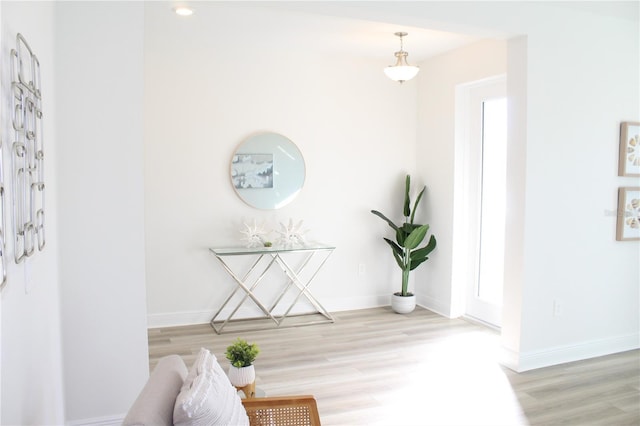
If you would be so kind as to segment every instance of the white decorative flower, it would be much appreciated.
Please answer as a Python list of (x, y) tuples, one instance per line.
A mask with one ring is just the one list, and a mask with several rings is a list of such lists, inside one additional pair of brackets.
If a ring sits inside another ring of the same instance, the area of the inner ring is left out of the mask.
[(253, 247), (263, 246), (266, 239), (267, 232), (264, 228), (264, 222), (257, 224), (255, 218), (252, 226), (245, 223), (245, 229), (240, 231), (244, 235), (242, 239), (246, 244), (246, 246), (250, 248)]
[(276, 231), (279, 235), (277, 240), (277, 244), (286, 247), (300, 246), (304, 246), (306, 243), (304, 235), (309, 230), (303, 230), (301, 229), (303, 221), (301, 220), (296, 224), (294, 226), (293, 220), (289, 218), (289, 223), (287, 227), (282, 223), (280, 223), (280, 230)]

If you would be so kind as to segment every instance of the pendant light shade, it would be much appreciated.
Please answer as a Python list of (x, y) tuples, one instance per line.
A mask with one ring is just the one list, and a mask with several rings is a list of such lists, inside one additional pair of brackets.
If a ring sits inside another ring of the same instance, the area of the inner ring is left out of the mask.
[(415, 77), (419, 71), (419, 67), (409, 65), (406, 60), (408, 53), (403, 50), (403, 46), (402, 37), (406, 36), (407, 32), (397, 32), (394, 34), (400, 38), (400, 51), (395, 52), (396, 62), (394, 65), (386, 67), (384, 70), (385, 74), (392, 80), (402, 83)]

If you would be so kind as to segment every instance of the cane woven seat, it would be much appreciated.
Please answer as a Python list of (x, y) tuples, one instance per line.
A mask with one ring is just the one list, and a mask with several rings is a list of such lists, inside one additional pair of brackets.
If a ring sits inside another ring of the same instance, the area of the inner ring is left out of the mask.
[(308, 395), (292, 396), (242, 399), (242, 401), (252, 426), (321, 426), (315, 397)]

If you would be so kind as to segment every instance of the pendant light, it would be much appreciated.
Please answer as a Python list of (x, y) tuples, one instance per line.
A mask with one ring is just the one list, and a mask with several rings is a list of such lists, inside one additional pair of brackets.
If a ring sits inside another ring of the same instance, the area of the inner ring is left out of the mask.
[(400, 50), (394, 54), (397, 59), (395, 65), (384, 68), (385, 74), (392, 80), (402, 83), (415, 77), (419, 71), (419, 67), (409, 65), (406, 60), (408, 53), (403, 50), (403, 44), (402, 37), (409, 35), (405, 32), (397, 32), (393, 33), (400, 38)]

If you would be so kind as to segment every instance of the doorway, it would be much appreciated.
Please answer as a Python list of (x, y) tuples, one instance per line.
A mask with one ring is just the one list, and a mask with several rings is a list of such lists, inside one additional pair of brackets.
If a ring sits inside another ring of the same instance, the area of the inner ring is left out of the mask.
[(507, 119), (506, 76), (501, 76), (464, 85), (461, 100), (466, 112), (458, 125), (464, 129), (464, 154), (465, 159), (463, 175), (465, 191), (464, 215), (467, 226), (466, 242), (467, 246), (466, 284), (464, 305), (465, 316), (495, 328), (501, 328), (504, 273), (506, 190), (507, 140)]

